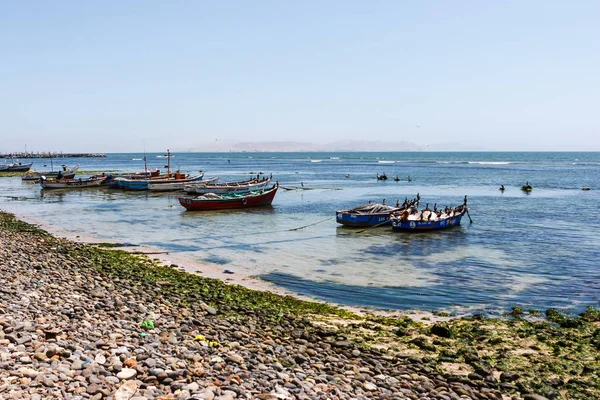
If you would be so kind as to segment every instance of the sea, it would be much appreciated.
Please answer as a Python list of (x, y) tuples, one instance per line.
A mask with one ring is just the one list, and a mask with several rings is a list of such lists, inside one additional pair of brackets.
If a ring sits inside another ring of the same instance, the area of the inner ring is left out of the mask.
[[(500, 313), (515, 307), (546, 309), (552, 307), (577, 312), (599, 304), (600, 285), (600, 152), (393, 152), (261, 153), (238, 152), (234, 153), (174, 153), (170, 166), (191, 174), (203, 171), (206, 177), (218, 176), (223, 181), (243, 180), (261, 173), (278, 181), (281, 187), (271, 207), (230, 211), (188, 212), (178, 203), (178, 193), (129, 192), (105, 188), (81, 190), (42, 191), (38, 185), (25, 183), (18, 177), (0, 179), (0, 209), (36, 219), (71, 234), (91, 236), (98, 240), (148, 246), (203, 264), (210, 264), (228, 273), (254, 276), (285, 290), (327, 302), (385, 310)], [(394, 233), (389, 226), (364, 230), (337, 225), (334, 212), (374, 201), (391, 204), (421, 195), (421, 205), (459, 206), (467, 194), (471, 221), (465, 216), (460, 227), (441, 231), (418, 233)], [(62, 163), (85, 171), (134, 172), (144, 169), (143, 153), (107, 154), (107, 158), (34, 159), (33, 169), (43, 171)], [(146, 154), (148, 168), (166, 169), (167, 161), (163, 153)], [(534, 190), (527, 194), (519, 188), (528, 181)], [(377, 180), (377, 174), (387, 174), (388, 181)]]

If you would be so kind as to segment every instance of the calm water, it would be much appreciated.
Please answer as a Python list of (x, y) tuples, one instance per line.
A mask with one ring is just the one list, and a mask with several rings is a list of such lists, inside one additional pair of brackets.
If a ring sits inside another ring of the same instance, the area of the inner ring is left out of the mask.
[[(306, 190), (279, 190), (271, 208), (209, 213), (187, 212), (179, 205), (176, 194), (135, 193), (104, 189), (41, 192), (37, 185), (25, 184), (18, 178), (0, 178), (0, 208), (31, 216), (70, 232), (88, 234), (102, 239), (152, 246), (239, 273), (253, 275), (299, 293), (338, 303), (394, 309), (498, 311), (516, 305), (527, 307), (561, 307), (579, 310), (588, 305), (597, 305), (600, 292), (600, 153), (176, 153), (171, 163), (188, 173), (203, 170), (207, 175), (235, 181), (259, 172), (272, 173), (285, 189), (303, 186)], [(395, 233), (384, 227), (364, 231), (337, 226), (334, 211), (385, 198), (388, 203), (414, 197), (420, 192), (423, 203), (456, 206), (468, 195), (473, 225), (464, 217), (462, 227), (446, 231), (415, 234)], [(143, 169), (141, 154), (111, 154), (105, 159), (59, 160), (70, 165), (80, 163), (82, 170), (134, 171)], [(166, 159), (148, 155), (149, 167), (164, 167)], [(403, 181), (376, 181), (376, 174), (385, 172), (391, 178), (399, 174)], [(49, 160), (34, 160), (34, 170), (48, 170)], [(518, 190), (526, 180), (535, 188), (530, 195)], [(501, 183), (507, 188), (502, 194), (497, 189)], [(306, 229), (292, 230), (310, 224)]]

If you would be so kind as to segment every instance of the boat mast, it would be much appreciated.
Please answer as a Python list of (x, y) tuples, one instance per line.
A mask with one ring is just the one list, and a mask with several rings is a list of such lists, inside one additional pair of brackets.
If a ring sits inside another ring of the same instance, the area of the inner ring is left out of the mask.
[(171, 177), (170, 170), (170, 153), (169, 149), (167, 149), (167, 153), (168, 165), (167, 164), (168, 172), (168, 177)]
[(146, 154), (145, 147), (145, 140), (144, 142), (144, 155), (143, 159), (144, 163), (144, 176), (148, 177), (147, 176), (148, 172), (147, 171)]

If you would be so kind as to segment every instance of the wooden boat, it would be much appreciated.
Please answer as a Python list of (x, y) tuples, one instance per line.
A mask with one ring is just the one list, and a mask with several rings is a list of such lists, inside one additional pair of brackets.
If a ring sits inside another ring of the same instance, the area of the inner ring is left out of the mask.
[(65, 165), (62, 166), (62, 171), (53, 171), (39, 172), (30, 170), (20, 178), (24, 181), (32, 182), (36, 183), (40, 181), (41, 177), (44, 176), (47, 178), (51, 178), (58, 177), (59, 173), (61, 174), (61, 178), (66, 179), (72, 179), (76, 174), (79, 168), (79, 163), (74, 168), (70, 169)]
[(336, 211), (336, 221), (340, 224), (347, 226), (362, 227), (389, 224), (390, 216), (392, 212), (399, 210), (399, 208), (377, 203), (369, 203), (352, 209)]
[(270, 205), (272, 202), (279, 187), (278, 182), (269, 189), (264, 189), (246, 192), (236, 193), (229, 193), (218, 195), (219, 194), (210, 193), (195, 197), (189, 196), (182, 196), (178, 197), (179, 203), (189, 211), (200, 211), (256, 207)]
[(86, 179), (70, 179), (50, 180), (43, 176), (40, 181), (40, 183), (43, 189), (81, 189), (86, 188), (97, 187), (101, 186), (103, 182), (108, 178), (106, 177), (93, 177)]
[(390, 206), (385, 204), (385, 199), (383, 203), (369, 203), (352, 209), (336, 211), (336, 219), (337, 223), (347, 226), (358, 227), (378, 226), (383, 225), (389, 225), (391, 214), (408, 208), (418, 203), (420, 197), (408, 202), (407, 198), (401, 206), (398, 201), (396, 206)]
[[(177, 182), (155, 183), (152, 182), (148, 184), (148, 190), (153, 191), (183, 191), (185, 186), (189, 184), (188, 182)], [(204, 179), (194, 182), (194, 184), (208, 184), (216, 182), (220, 177), (211, 177), (213, 178)]]
[(149, 190), (149, 184), (153, 184), (180, 183), (184, 184), (202, 180), (204, 175), (203, 173), (193, 176), (177, 173), (171, 174), (165, 177), (158, 177), (147, 179), (133, 179), (117, 177), (109, 187), (116, 187), (127, 190)]
[(0, 165), (0, 172), (24, 172), (30, 170), (32, 163), (13, 162), (8, 164)]
[(256, 180), (256, 179), (245, 181), (222, 183), (200, 184), (202, 185), (193, 184), (187, 185), (183, 188), (185, 192), (191, 194), (203, 194), (210, 193), (221, 194), (251, 191), (261, 189), (265, 187), (270, 183), (272, 178), (271, 177), (261, 180)]
[(467, 199), (465, 195), (464, 204), (456, 207), (447, 207), (443, 210), (429, 210), (428, 205), (423, 211), (418, 211), (417, 207), (411, 207), (401, 212), (393, 213), (390, 218), (393, 231), (424, 231), (444, 229), (459, 225), (464, 214), (468, 213), (467, 206)]

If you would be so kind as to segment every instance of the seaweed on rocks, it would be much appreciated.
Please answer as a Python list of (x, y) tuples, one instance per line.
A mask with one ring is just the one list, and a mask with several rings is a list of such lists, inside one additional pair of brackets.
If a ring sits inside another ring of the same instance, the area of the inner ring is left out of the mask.
[(0, 212), (0, 398), (155, 398), (282, 398), (299, 399), (404, 398), (553, 399), (600, 399), (600, 310), (591, 307), (579, 316), (548, 309), (545, 319), (539, 313), (518, 308), (504, 318), (488, 318), (480, 314), (453, 318), (446, 315), (379, 315), (353, 312), (331, 305), (258, 291), (184, 272), (173, 265), (164, 265), (144, 255), (135, 254), (97, 244), (83, 244), (51, 236), (43, 230), (15, 219), (11, 214)]

